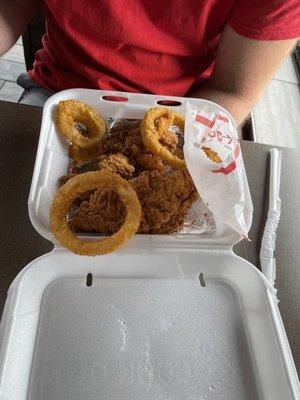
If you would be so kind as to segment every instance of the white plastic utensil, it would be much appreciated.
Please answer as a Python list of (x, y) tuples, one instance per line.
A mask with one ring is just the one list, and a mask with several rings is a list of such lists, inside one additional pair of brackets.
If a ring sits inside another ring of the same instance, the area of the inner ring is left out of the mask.
[(281, 200), (279, 196), (280, 188), (281, 166), (282, 152), (276, 148), (270, 149), (270, 172), (269, 195), (269, 208), (261, 245), (260, 257), (261, 267), (262, 271), (268, 280), (269, 280), (273, 286), (276, 278), (276, 261), (274, 255), (275, 248), (276, 232), (280, 218), (281, 208)]

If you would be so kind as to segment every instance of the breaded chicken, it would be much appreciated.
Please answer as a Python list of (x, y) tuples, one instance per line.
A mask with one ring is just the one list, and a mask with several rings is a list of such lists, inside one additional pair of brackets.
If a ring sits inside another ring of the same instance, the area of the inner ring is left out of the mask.
[(87, 200), (82, 201), (79, 207), (69, 215), (69, 223), (72, 229), (78, 231), (88, 232), (111, 233), (117, 232), (124, 222), (125, 216), (125, 207), (118, 197), (117, 194), (110, 190), (100, 190), (100, 189), (93, 192)]
[[(142, 218), (138, 233), (169, 233), (179, 231), (183, 224), (185, 218), (190, 206), (197, 198), (197, 193), (194, 185), (187, 171), (174, 171), (173, 173), (167, 174), (157, 171), (145, 171), (136, 178), (129, 181), (136, 191), (142, 207)], [(76, 211), (70, 217), (70, 225), (74, 230), (81, 231), (108, 233), (117, 231), (124, 222), (125, 214), (125, 209), (122, 203), (115, 194), (110, 191), (97, 190), (90, 196), (89, 200), (83, 201)]]
[[(116, 127), (114, 132), (108, 137), (105, 140), (102, 144), (100, 150), (100, 154), (112, 154), (121, 153), (129, 159), (129, 162), (135, 166), (137, 170), (141, 171), (146, 170), (156, 170), (163, 171), (165, 168), (163, 161), (159, 156), (151, 154), (145, 147), (140, 132), (140, 123), (136, 121), (130, 125), (128, 123), (124, 125), (124, 129), (119, 126)], [(170, 131), (162, 131), (160, 133), (160, 143), (168, 148), (169, 151), (174, 152), (178, 143), (178, 139), (176, 134)]]
[(141, 137), (140, 132), (139, 124), (134, 124), (131, 128), (122, 130), (121, 129), (110, 135), (105, 139), (101, 146), (100, 150), (100, 154), (112, 154), (121, 153), (127, 157), (128, 157), (131, 162), (135, 160), (136, 156), (144, 152), (143, 142)]
[(169, 233), (179, 231), (183, 224), (187, 213), (191, 205), (197, 198), (197, 192), (192, 180), (187, 171), (175, 171), (169, 174), (164, 174), (157, 171), (152, 171), (148, 172), (144, 172), (130, 182), (136, 192), (142, 207), (142, 220), (139, 228), (139, 232), (144, 233)]
[(110, 172), (119, 174), (119, 175), (125, 179), (129, 179), (133, 177), (135, 170), (134, 166), (130, 164), (127, 157), (120, 153), (116, 153), (118, 154), (107, 155), (109, 156), (104, 155), (100, 157), (99, 164), (99, 170), (104, 169)]
[(166, 165), (165, 165), (160, 157), (156, 155), (148, 153), (144, 153), (139, 155), (136, 159), (139, 167), (142, 171), (150, 171), (152, 170), (163, 171), (166, 169)]

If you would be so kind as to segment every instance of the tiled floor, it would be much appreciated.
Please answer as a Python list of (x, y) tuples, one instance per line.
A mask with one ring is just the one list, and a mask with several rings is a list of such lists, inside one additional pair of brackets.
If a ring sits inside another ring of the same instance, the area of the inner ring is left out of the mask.
[(257, 104), (252, 112), (252, 123), (254, 128), (255, 138), (257, 142), (300, 149), (300, 90), (299, 79), (292, 59), (290, 56), (285, 62), (272, 80), (270, 84), (266, 89), (262, 98)]
[(3, 85), (0, 90), (0, 100), (2, 100), (14, 102), (18, 102), (23, 91), (23, 89), (14, 82), (9, 81), (5, 81)]
[(23, 91), (21, 87), (16, 84), (16, 80), (18, 76), (22, 73), (26, 71), (25, 64), (22, 41), (20, 37), (16, 44), (5, 54), (0, 58), (0, 100), (11, 101), (17, 103)]

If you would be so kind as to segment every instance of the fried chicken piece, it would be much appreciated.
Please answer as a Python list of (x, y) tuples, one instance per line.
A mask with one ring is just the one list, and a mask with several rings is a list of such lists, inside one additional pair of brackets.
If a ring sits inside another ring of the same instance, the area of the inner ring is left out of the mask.
[(167, 168), (166, 167), (161, 158), (156, 155), (149, 153), (143, 153), (137, 157), (137, 163), (142, 170), (145, 171), (155, 170), (159, 171), (163, 171)]
[(137, 155), (141, 154), (144, 150), (142, 139), (140, 134), (140, 130), (139, 125), (135, 124), (132, 128), (118, 131), (115, 133), (108, 136), (104, 141), (101, 146), (101, 154), (112, 154), (121, 153), (129, 158), (130, 161), (134, 161)]
[(142, 218), (138, 233), (170, 233), (179, 231), (183, 224), (187, 213), (191, 205), (197, 198), (197, 192), (192, 180), (187, 171), (175, 171), (169, 174), (164, 174), (158, 171), (152, 171), (148, 172), (144, 172), (130, 181), (131, 184), (136, 191), (142, 207)]
[[(120, 153), (126, 156), (129, 160), (129, 162), (137, 167), (136, 169), (141, 171), (146, 170), (155, 170), (164, 171), (165, 166), (162, 160), (159, 156), (151, 154), (145, 147), (140, 132), (140, 122), (135, 122), (130, 125), (124, 125), (125, 129), (121, 129), (124, 127), (116, 127), (114, 133), (107, 137), (101, 147), (100, 154), (113, 154)], [(178, 143), (178, 139), (176, 134), (166, 129), (168, 126), (166, 121), (162, 126), (165, 126), (160, 131), (160, 143), (168, 148), (169, 151), (174, 152)], [(125, 128), (131, 125), (129, 129)]]
[(100, 157), (99, 165), (99, 169), (105, 169), (110, 172), (116, 173), (123, 177), (124, 179), (128, 179), (132, 178), (135, 171), (135, 170), (134, 166), (130, 164), (127, 157), (122, 154), (118, 153), (117, 154), (113, 154), (108, 156), (105, 155)]
[(160, 135), (159, 142), (164, 146), (172, 153), (175, 151), (178, 143), (178, 139), (177, 135), (173, 132), (169, 130), (167, 131), (163, 131)]
[[(142, 207), (142, 218), (138, 233), (169, 233), (179, 231), (183, 224), (187, 213), (191, 205), (197, 198), (197, 193), (194, 185), (187, 171), (175, 171), (171, 174), (167, 174), (157, 171), (145, 171), (136, 178), (129, 181), (136, 191)], [(77, 210), (70, 217), (70, 224), (74, 230), (105, 233), (109, 233), (116, 232), (124, 222), (125, 214), (125, 209), (122, 203), (113, 192), (99, 190), (93, 193), (87, 201), (83, 201)]]
[(177, 148), (174, 153), (174, 155), (175, 155), (180, 158), (183, 159), (184, 157), (183, 149), (179, 148)]
[(132, 128), (137, 127), (140, 125), (140, 120), (133, 119), (129, 119), (121, 118), (119, 119), (117, 118), (110, 127), (109, 130), (110, 134), (115, 134), (121, 131), (127, 131)]
[(99, 189), (93, 192), (87, 200), (82, 201), (78, 208), (69, 214), (69, 223), (72, 229), (78, 231), (106, 233), (113, 233), (117, 232), (124, 222), (125, 216), (125, 207), (116, 193), (108, 189), (102, 190)]

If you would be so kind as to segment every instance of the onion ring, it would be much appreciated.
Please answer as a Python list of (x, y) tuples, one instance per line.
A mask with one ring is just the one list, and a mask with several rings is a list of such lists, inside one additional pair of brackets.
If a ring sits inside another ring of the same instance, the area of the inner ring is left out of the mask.
[[(81, 174), (74, 177), (64, 184), (59, 190), (55, 196), (50, 209), (50, 223), (52, 232), (56, 239), (64, 246), (76, 254), (93, 256), (107, 254), (117, 249), (131, 238), (139, 228), (141, 217), (141, 207), (136, 192), (128, 182), (116, 174), (105, 171), (94, 171)], [(124, 205), (126, 210), (126, 214), (125, 221), (119, 231), (101, 241), (81, 240), (73, 233), (68, 224), (67, 218), (67, 214), (75, 199), (87, 191), (96, 190), (100, 188), (107, 188), (112, 190), (117, 193)]]
[[(60, 101), (55, 113), (56, 123), (61, 133), (74, 145), (80, 148), (86, 148), (93, 147), (101, 142), (105, 135), (107, 130), (107, 126), (103, 117), (90, 107), (82, 102), (74, 100), (63, 100), (65, 101)], [(86, 129), (87, 135), (83, 135), (81, 127), (83, 125)]]
[[(160, 143), (160, 130), (162, 129), (160, 126), (168, 127), (175, 124), (181, 129), (184, 130), (184, 119), (181, 114), (167, 109), (161, 108), (151, 108), (145, 115), (142, 121), (141, 126), (141, 135), (145, 146), (150, 152), (159, 156), (169, 165), (175, 168), (180, 169), (185, 169), (185, 161), (174, 154), (167, 148)], [(162, 119), (161, 125), (159, 120)]]

